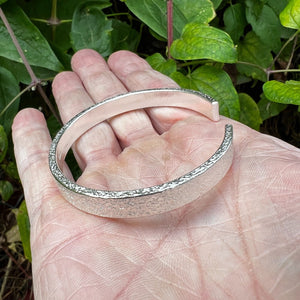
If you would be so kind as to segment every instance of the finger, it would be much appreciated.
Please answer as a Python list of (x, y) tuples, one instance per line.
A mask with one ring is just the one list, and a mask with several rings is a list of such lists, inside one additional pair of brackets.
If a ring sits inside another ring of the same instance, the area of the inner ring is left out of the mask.
[[(124, 51), (119, 51), (113, 54), (109, 57), (108, 64), (110, 68), (114, 73), (127, 88), (127, 89), (132, 91), (135, 90), (159, 88), (178, 88), (179, 86), (172, 79), (152, 69), (146, 61), (135, 54), (131, 52), (122, 50)], [(197, 114), (189, 110), (173, 108), (152, 108), (146, 110), (156, 130), (160, 133), (167, 131), (171, 126), (179, 120), (187, 118), (189, 116)]]
[[(72, 61), (72, 67), (75, 73), (77, 73), (91, 98), (96, 102), (100, 102), (109, 97), (119, 94), (127, 92), (126, 88), (108, 67), (104, 59), (96, 52), (92, 50), (81, 50), (74, 55)], [(156, 135), (156, 133), (148, 116), (143, 110), (137, 110), (135, 111), (127, 113), (111, 119), (109, 122), (115, 133), (122, 147), (126, 147), (128, 146), (141, 137)]]
[[(44, 198), (49, 214), (59, 205), (64, 205), (64, 201), (60, 201), (60, 195), (55, 182), (50, 172), (48, 164), (48, 156), (51, 139), (47, 127), (46, 122), (41, 112), (34, 109), (24, 109), (18, 113), (14, 120), (12, 128), (12, 133), (14, 145), (15, 156), (20, 177), (23, 185), (26, 202), (30, 219), (32, 224), (37, 220), (41, 213), (42, 201)], [(51, 200), (51, 204), (47, 200)]]
[[(85, 169), (88, 164), (96, 161), (100, 163), (104, 160), (106, 161), (113, 160), (121, 151), (118, 141), (111, 127), (105, 121), (104, 123), (99, 124), (85, 134), (79, 139), (76, 142), (73, 147), (73, 151), (77, 161), (81, 169)], [(72, 72), (62, 72), (55, 77), (52, 87), (54, 96), (62, 118), (63, 122), (66, 122), (81, 111), (94, 104), (92, 99), (85, 89), (80, 79), (76, 73)]]
[(88, 107), (95, 104), (84, 88), (80, 79), (74, 72), (62, 72), (57, 75), (54, 79), (52, 84), (52, 88), (53, 94), (56, 100), (57, 105), (60, 112), (61, 118), (64, 123), (68, 121), (77, 114)]

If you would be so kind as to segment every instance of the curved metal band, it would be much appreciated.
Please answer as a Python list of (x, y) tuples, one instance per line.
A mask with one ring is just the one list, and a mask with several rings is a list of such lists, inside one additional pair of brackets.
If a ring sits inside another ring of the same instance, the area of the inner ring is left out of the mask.
[(193, 201), (207, 192), (213, 187), (224, 177), (231, 165), (233, 157), (233, 149), (232, 145), (233, 133), (232, 125), (226, 125), (223, 141), (214, 154), (205, 162), (190, 172), (174, 180), (155, 186), (125, 191), (116, 191), (96, 190), (78, 185), (64, 174), (63, 167), (66, 154), (74, 142), (83, 134), (97, 124), (119, 114), (133, 110), (150, 107), (177, 107), (190, 109), (205, 115), (214, 121), (219, 121), (218, 102), (206, 95), (199, 92), (182, 89), (169, 89), (165, 88), (137, 91), (124, 94), (109, 98), (81, 112), (63, 126), (54, 139), (49, 152), (49, 163), (50, 169), (65, 199), (78, 208), (86, 212), (104, 217), (125, 218), (154, 215), (175, 209)]

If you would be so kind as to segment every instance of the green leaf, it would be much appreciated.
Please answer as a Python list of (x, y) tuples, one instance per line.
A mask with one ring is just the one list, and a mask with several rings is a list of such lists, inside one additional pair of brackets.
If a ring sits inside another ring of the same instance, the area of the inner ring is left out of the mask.
[(6, 174), (11, 178), (15, 180), (19, 180), (19, 176), (16, 164), (14, 162), (10, 161), (9, 162), (5, 164), (1, 164), (1, 167)]
[[(52, 43), (52, 48), (55, 54), (62, 64), (64, 68), (64, 70), (71, 70), (71, 66), (72, 52), (70, 51), (71, 45), (70, 48), (66, 51), (64, 51), (61, 47), (57, 45)], [(39, 77), (42, 78), (46, 78), (44, 77)], [(68, 34), (70, 33), (69, 31)]]
[(2, 162), (6, 155), (8, 147), (8, 141), (7, 136), (5, 132), (4, 128), (1, 124), (0, 126), (0, 163)]
[(238, 95), (235, 89), (229, 76), (226, 72), (221, 69), (216, 68), (212, 66), (207, 66), (205, 65), (198, 68), (192, 73), (186, 76), (179, 72), (172, 73), (170, 77), (178, 83), (182, 88), (186, 88), (200, 91), (212, 97), (219, 102), (219, 106), (220, 114), (229, 117), (233, 119), (239, 120), (240, 112), (240, 107)]
[(23, 201), (20, 206), (18, 210), (17, 216), (16, 216), (19, 229), (25, 257), (30, 261), (31, 261), (31, 257), (30, 238), (30, 223), (26, 205), (25, 201)]
[(260, 127), (260, 125), (262, 122), (259, 109), (256, 103), (248, 94), (244, 93), (240, 93), (239, 95), (240, 107), (240, 122), (254, 129), (259, 131)]
[(113, 18), (112, 23), (113, 30), (111, 36), (112, 52), (114, 52), (118, 50), (129, 50), (135, 52), (139, 42), (139, 34), (136, 30), (126, 23)]
[(257, 104), (260, 111), (260, 113), (262, 120), (263, 121), (274, 116), (276, 116), (287, 107), (287, 106), (288, 105), (279, 103), (271, 102), (266, 98), (264, 94), (262, 94), (261, 97), (260, 101)]
[(9, 246), (11, 250), (12, 248), (14, 252), (15, 250), (16, 252), (15, 243), (21, 241), (19, 230), (18, 226), (16, 225), (15, 225), (9, 229), (6, 233), (6, 237), (7, 243), (11, 244)]
[(0, 0), (0, 5), (6, 2), (8, 0)]
[(288, 104), (300, 105), (300, 82), (298, 81), (291, 80), (284, 83), (273, 80), (266, 82), (263, 86), (263, 90), (266, 97), (271, 101), (279, 103)]
[(161, 36), (154, 31), (150, 28), (147, 29), (149, 29), (149, 33), (156, 39), (159, 41), (166, 42), (167, 42), (168, 39)]
[[(268, 47), (262, 44), (260, 40), (256, 34), (252, 31), (245, 36), (244, 40), (239, 43), (237, 48), (238, 52), (238, 57), (239, 61), (249, 63), (254, 65), (237, 64), (237, 68), (239, 72), (245, 75), (262, 81), (266, 81), (267, 79), (266, 73), (260, 68), (267, 68), (271, 63), (273, 59), (272, 55)], [(257, 65), (258, 67), (252, 66)]]
[[(24, 65), (24, 64), (13, 61), (3, 57), (0, 57), (0, 66), (1, 66), (8, 70), (13, 74), (17, 81), (17, 82), (21, 82), (28, 85), (32, 82), (31, 78), (26, 69)], [(49, 79), (54, 78), (57, 73), (58, 72), (54, 71), (40, 67), (36, 67), (32, 66), (32, 68), (37, 78), (44, 79)]]
[(225, 26), (225, 30), (231, 37), (234, 42), (237, 43), (240, 38), (244, 33), (244, 29), (247, 24), (247, 22), (245, 16), (245, 9), (242, 4), (238, 3), (230, 6), (225, 10), (223, 18)]
[(268, 6), (269, 6), (273, 9), (277, 16), (279, 16), (279, 15), (285, 7), (288, 4), (289, 0), (279, 0), (281, 1), (275, 0), (267, 0), (267, 2)]
[(207, 24), (216, 16), (213, 6), (212, 2), (208, 0), (173, 0), (174, 5), (180, 10), (186, 19), (185, 24), (187, 24), (187, 22), (196, 22), (202, 24)]
[[(175, 39), (179, 38), (185, 25), (190, 22), (197, 22), (203, 24), (207, 24), (214, 18), (215, 14), (212, 2), (208, 0), (173, 0), (173, 25), (174, 37)], [(126, 0), (125, 3), (130, 10), (132, 12), (143, 22), (155, 32), (161, 36), (167, 39), (167, 2), (164, 0)]]
[(182, 35), (180, 39), (174, 41), (171, 47), (170, 51), (172, 56), (176, 59), (186, 60), (201, 59), (211, 59), (215, 61), (221, 62), (232, 63), (236, 62), (237, 58), (237, 54), (236, 49), (229, 35), (225, 32), (219, 29), (207, 25), (203, 25), (195, 23), (190, 23), (185, 26)]
[[(51, 42), (51, 46), (59, 47), (62, 51), (67, 52), (71, 48), (70, 35), (69, 35), (71, 28), (71, 22), (67, 22), (72, 19), (73, 13), (79, 2), (83, 2), (78, 0), (59, 1), (55, 1), (57, 8), (57, 16), (59, 24), (53, 26), (49, 25), (49, 23), (37, 21), (38, 20), (42, 20), (46, 21), (50, 18), (52, 6), (52, 0), (29, 0), (31, 1), (23, 0), (17, 0), (17, 2), (22, 8), (30, 19), (33, 19), (33, 22), (38, 28), (46, 39)], [(58, 58), (61, 62), (59, 55)]]
[(257, 18), (258, 18), (261, 13), (261, 12), (266, 1), (264, 0), (246, 0), (244, 1), (246, 5), (252, 14)]
[(151, 66), (154, 69), (168, 76), (177, 71), (176, 70), (177, 66), (175, 61), (171, 59), (166, 60), (160, 53), (156, 53), (146, 58), (147, 61)]
[[(270, 47), (270, 50), (274, 50), (276, 52), (280, 51), (281, 46), (281, 42), (280, 38), (281, 34), (281, 25), (279, 20), (275, 12), (268, 5), (264, 5), (258, 14), (253, 11), (253, 5), (246, 7), (246, 17), (248, 21), (251, 25), (253, 30), (260, 38), (262, 43)], [(249, 4), (249, 1), (245, 2)], [(253, 3), (253, 1), (250, 2)]]
[(211, 1), (213, 4), (215, 10), (219, 7), (223, 0), (211, 0)]
[(102, 9), (111, 5), (110, 3), (99, 1), (88, 1), (80, 4), (76, 9), (74, 13), (73, 18), (70, 36), (74, 51), (87, 48), (97, 50), (103, 57), (110, 55), (112, 52), (111, 41), (112, 21), (107, 18)]
[(12, 123), (15, 116), (18, 110), (19, 104), (19, 99), (13, 102), (5, 112), (1, 114), (1, 113), (11, 101), (19, 92), (19, 85), (17, 81), (11, 72), (4, 68), (0, 67), (0, 122), (3, 126), (7, 134), (10, 132)]
[[(125, 3), (131, 12), (136, 15), (139, 19), (155, 32), (162, 37), (167, 38), (167, 6), (166, 1), (162, 0), (138, 0), (140, 1), (132, 0), (126, 0)], [(173, 13), (173, 21), (174, 19), (173, 29), (174, 39), (180, 36), (181, 31), (184, 26), (185, 22), (183, 14), (179, 11), (177, 9), (174, 4)]]
[(12, 185), (9, 181), (5, 181), (1, 180), (0, 183), (0, 195), (3, 201), (8, 201), (13, 193), (14, 190)]
[[(37, 66), (56, 71), (61, 71), (63, 67), (58, 60), (46, 40), (34, 24), (33, 25), (21, 8), (12, 2), (9, 1), (2, 6), (2, 8), (11, 26), (30, 65)], [(17, 50), (11, 39), (7, 30), (2, 21), (0, 19), (0, 55), (14, 61), (22, 62)]]
[(198, 90), (214, 98), (219, 102), (220, 114), (239, 121), (240, 113), (240, 108), (238, 95), (236, 91), (228, 74), (224, 71), (220, 69), (216, 68), (212, 66), (203, 66), (196, 69), (191, 75), (194, 84), (197, 86)]
[(281, 24), (286, 27), (295, 29), (299, 30), (300, 28), (300, 1), (298, 0), (290, 0), (289, 2), (282, 12), (281, 11), (280, 18)]
[(177, 71), (170, 76), (183, 88), (188, 88), (200, 91), (214, 98), (219, 102), (220, 114), (234, 119), (239, 120), (240, 109), (238, 95), (235, 89), (229, 76), (226, 72), (221, 69), (216, 68), (212, 66), (205, 66), (198, 67), (192, 74), (185, 76)]
[(182, 88), (190, 89), (194, 90), (198, 90), (197, 86), (193, 81), (193, 80), (190, 76), (186, 76), (180, 72), (177, 71), (173, 73), (169, 76)]

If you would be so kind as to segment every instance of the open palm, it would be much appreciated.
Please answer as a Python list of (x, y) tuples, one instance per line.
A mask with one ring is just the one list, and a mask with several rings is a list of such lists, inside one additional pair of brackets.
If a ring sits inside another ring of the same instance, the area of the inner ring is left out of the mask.
[[(51, 140), (42, 114), (32, 109), (23, 110), (16, 117), (13, 127), (16, 158), (25, 193), (31, 224), (31, 236), (35, 299), (296, 299), (300, 292), (299, 242), (300, 158), (299, 150), (277, 139), (258, 133), (239, 123), (222, 117), (216, 124), (204, 117), (183, 109), (157, 108), (130, 112), (98, 125), (81, 137), (74, 147), (75, 155), (83, 173), (79, 180), (79, 184), (101, 189), (128, 189), (153, 185), (175, 178), (190, 170), (204, 161), (215, 151), (222, 138), (225, 124), (230, 123), (234, 125), (234, 162), (227, 175), (218, 185), (201, 199), (174, 211), (153, 217), (129, 219), (108, 219), (87, 214), (75, 208), (62, 198), (48, 169), (47, 158)], [(145, 61), (130, 52), (120, 51), (111, 56), (107, 64), (95, 51), (83, 50), (75, 54), (72, 61), (73, 72), (65, 72), (58, 75), (53, 84), (53, 92), (64, 123), (85, 108), (110, 96), (132, 90), (162, 87), (177, 87), (172, 80), (151, 69)]]

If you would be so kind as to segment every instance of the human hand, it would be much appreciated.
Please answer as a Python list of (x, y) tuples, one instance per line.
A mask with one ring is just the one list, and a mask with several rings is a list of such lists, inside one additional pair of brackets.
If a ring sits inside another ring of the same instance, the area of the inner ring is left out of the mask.
[[(48, 153), (51, 142), (44, 118), (40, 112), (32, 109), (23, 110), (16, 117), (13, 126), (13, 134), (17, 164), (24, 189), (31, 225), (31, 240), (35, 299), (296, 299), (300, 292), (299, 281), (299, 231), (300, 151), (278, 139), (258, 133), (239, 123), (223, 117), (217, 124), (202, 116), (183, 109), (156, 108), (126, 113), (113, 119), (108, 123), (101, 123), (81, 137), (74, 148), (79, 165), (84, 171), (79, 180), (80, 184), (100, 189), (127, 189), (160, 183), (177, 176), (205, 161), (221, 142), (225, 123), (231, 123), (234, 127), (234, 161), (228, 173), (222, 181), (201, 199), (174, 211), (152, 217), (132, 219), (112, 219), (93, 216), (76, 209), (61, 197), (48, 166)], [(125, 51), (114, 53), (107, 63), (92, 50), (82, 50), (75, 54), (72, 61), (73, 72), (60, 73), (54, 80), (53, 92), (64, 123), (85, 108), (110, 96), (132, 90), (165, 87), (178, 87), (171, 79), (151, 69), (146, 62), (132, 53)]]

